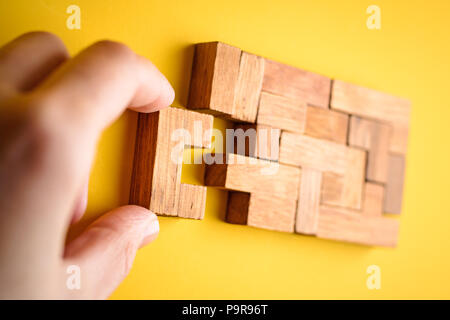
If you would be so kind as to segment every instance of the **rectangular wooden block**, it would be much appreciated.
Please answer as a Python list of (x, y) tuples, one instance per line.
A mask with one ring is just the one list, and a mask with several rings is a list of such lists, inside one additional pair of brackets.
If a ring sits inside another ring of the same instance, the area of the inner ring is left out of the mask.
[(227, 222), (238, 224), (244, 224), (259, 228), (284, 232), (294, 232), (294, 223), (297, 201), (294, 199), (289, 199), (279, 198), (275, 196), (271, 197), (254, 193), (230, 192), (229, 196), (227, 212)]
[(391, 133), (391, 126), (380, 122), (352, 116), (350, 124), (349, 145), (362, 148), (368, 151), (368, 159), (366, 176), (367, 180), (382, 183), (386, 183), (388, 170), (388, 157)]
[[(210, 145), (211, 131), (206, 134), (206, 130), (212, 128), (213, 120), (212, 116), (175, 108), (169, 108), (149, 114), (139, 114), (138, 119), (136, 142), (129, 203), (146, 207), (159, 215), (178, 216), (181, 181), (182, 158), (184, 147), (195, 144), (201, 147)], [(178, 132), (178, 136), (173, 136), (174, 132)], [(190, 191), (199, 191), (198, 187)], [(197, 127), (192, 123), (197, 120)]]
[(206, 187), (197, 185), (181, 184), (180, 187), (180, 192), (178, 208), (177, 213), (178, 217), (188, 218), (195, 219), (203, 219), (205, 211), (207, 189)]
[(309, 234), (311, 235), (316, 234), (318, 222), (321, 194), (322, 172), (314, 169), (303, 167), (302, 170), (300, 190), (297, 211), (295, 227), (295, 232), (305, 234)]
[(364, 188), (363, 212), (364, 215), (373, 216), (382, 216), (383, 212), (384, 196), (384, 189), (383, 185), (378, 184), (369, 182), (366, 182)]
[(264, 92), (262, 92), (260, 97), (259, 108), (257, 119), (258, 124), (270, 126), (284, 130), (300, 133), (304, 133), (306, 114), (306, 104), (303, 102)]
[(297, 101), (306, 103), (306, 104), (319, 107), (328, 108), (331, 84), (331, 80), (327, 77), (314, 73), (296, 68), (266, 59), (265, 66), (265, 72), (262, 90), (279, 95), (292, 98)]
[(187, 107), (191, 109), (203, 109), (217, 115), (222, 115), (231, 116), (234, 107), (235, 99), (235, 90), (238, 80), (241, 53), (241, 49), (219, 42), (211, 42), (207, 43), (201, 43), (196, 45), (192, 70), (189, 97)]
[(322, 206), (320, 212), (317, 232), (317, 236), (321, 238), (356, 243), (365, 245), (378, 246), (395, 247), (398, 239), (399, 221), (385, 217), (363, 215), (343, 208), (339, 208)]
[(341, 192), (324, 192), (322, 196), (322, 202), (327, 204), (347, 207), (357, 209), (361, 208), (362, 193), (364, 180), (365, 170), (366, 154), (364, 151), (351, 148), (344, 145), (329, 141), (287, 132), (282, 132), (280, 144), (280, 163), (315, 169), (327, 173), (331, 171), (333, 179), (324, 176), (323, 187), (325, 190), (330, 189), (334, 191), (338, 190)]
[(384, 211), (388, 213), (400, 214), (402, 209), (403, 187), (404, 183), (405, 169), (405, 159), (403, 155), (399, 155), (389, 154), (389, 169), (387, 181), (386, 186), (384, 207)]
[(239, 74), (237, 83), (234, 107), (232, 114), (232, 118), (238, 120), (253, 123), (256, 121), (259, 101), (264, 74), (264, 58), (244, 52), (242, 52), (240, 63)]
[(301, 172), (300, 168), (282, 165), (274, 162), (247, 157), (235, 154), (227, 154), (223, 156), (223, 164), (216, 163), (206, 166), (205, 173), (205, 185), (218, 187), (230, 190), (254, 193), (271, 197), (276, 197), (290, 199), (297, 199)]
[(308, 106), (307, 108), (306, 117), (305, 134), (317, 138), (330, 140), (338, 143), (345, 144), (347, 143), (348, 115), (327, 109)]
[(405, 154), (407, 147), (407, 141), (410, 112), (410, 102), (405, 99), (393, 96), (374, 90), (358, 86), (338, 80), (334, 80), (332, 89), (331, 108), (362, 117), (370, 118), (376, 120), (389, 122), (393, 127), (392, 138), (389, 149), (393, 153)]
[[(272, 128), (268, 126), (256, 124), (237, 124), (233, 127), (236, 130), (242, 129), (242, 132), (235, 131), (235, 139), (234, 137), (235, 147), (235, 153), (245, 156), (274, 161), (278, 161), (279, 153), (279, 141), (281, 133), (280, 129)], [(245, 136), (242, 138), (241, 134)]]

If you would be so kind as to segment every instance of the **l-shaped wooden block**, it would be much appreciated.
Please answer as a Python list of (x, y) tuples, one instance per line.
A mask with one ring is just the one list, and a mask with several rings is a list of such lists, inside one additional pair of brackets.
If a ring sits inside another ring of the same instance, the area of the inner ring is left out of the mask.
[(129, 203), (143, 206), (160, 215), (175, 216), (197, 219), (202, 219), (204, 215), (206, 196), (206, 187), (189, 185), (181, 183), (182, 158), (184, 147), (210, 148), (211, 144), (211, 135), (213, 123), (213, 116), (170, 107), (157, 112), (146, 114), (139, 114), (130, 195)]

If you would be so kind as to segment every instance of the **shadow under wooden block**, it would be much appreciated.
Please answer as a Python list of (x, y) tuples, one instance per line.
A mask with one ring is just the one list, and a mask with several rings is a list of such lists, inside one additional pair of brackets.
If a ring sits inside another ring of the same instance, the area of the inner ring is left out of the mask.
[(325, 108), (328, 108), (329, 102), (331, 82), (330, 78), (311, 72), (303, 70), (287, 65), (267, 59), (265, 60), (265, 70), (262, 90), (271, 93), (301, 101), (309, 105)]
[(262, 125), (256, 124), (235, 124), (234, 129), (235, 130), (233, 139), (234, 141), (234, 152), (240, 155), (274, 161), (278, 161), (279, 155), (279, 143), (281, 130)]
[(376, 216), (365, 215), (341, 208), (330, 207), (326, 206), (321, 206), (320, 211), (317, 232), (317, 237), (327, 239), (356, 243), (364, 245), (377, 246), (395, 247), (398, 241), (399, 221), (391, 218)]
[(205, 185), (217, 187), (229, 190), (239, 191), (251, 193), (256, 193), (270, 197), (277, 197), (297, 200), (301, 173), (301, 169), (295, 167), (283, 165), (275, 162), (258, 159), (235, 154), (221, 154), (222, 163), (207, 164), (205, 170)]
[(296, 206), (297, 201), (294, 199), (287, 199), (279, 198), (275, 196), (271, 197), (254, 193), (234, 192), (229, 192), (229, 196), (228, 203), (226, 221), (230, 223), (237, 224), (247, 225), (259, 228), (284, 232), (294, 232), (294, 225)]
[[(180, 209), (181, 174), (184, 146), (191, 146), (207, 148), (211, 146), (211, 131), (213, 123), (213, 116), (175, 108), (168, 108), (160, 111), (148, 114), (139, 114), (137, 129), (136, 143), (129, 202), (138, 205), (148, 208), (157, 214), (172, 216), (177, 216)], [(184, 191), (192, 197), (197, 196), (202, 198), (204, 191), (199, 188), (192, 188)], [(194, 213), (183, 213), (186, 217)]]
[(333, 142), (288, 132), (282, 132), (280, 144), (280, 152), (279, 163), (315, 169), (324, 173), (322, 189), (325, 189), (322, 195), (322, 202), (326, 204), (357, 209), (361, 208), (363, 186), (365, 174), (366, 152)]
[(386, 186), (386, 190), (384, 206), (384, 211), (388, 213), (399, 214), (401, 213), (402, 209), (403, 187), (404, 183), (405, 169), (405, 159), (403, 155), (399, 155), (389, 154), (389, 168)]
[(391, 133), (391, 126), (385, 123), (352, 116), (350, 121), (349, 144), (351, 146), (362, 148), (368, 151), (368, 157), (366, 175), (366, 179), (373, 182), (386, 183), (388, 170), (388, 157)]
[(410, 102), (406, 99), (389, 95), (385, 93), (337, 80), (333, 80), (331, 100), (330, 104), (331, 108), (337, 110), (361, 117), (387, 122), (392, 125), (392, 137), (390, 142), (389, 151), (393, 153), (406, 154), (410, 113)]

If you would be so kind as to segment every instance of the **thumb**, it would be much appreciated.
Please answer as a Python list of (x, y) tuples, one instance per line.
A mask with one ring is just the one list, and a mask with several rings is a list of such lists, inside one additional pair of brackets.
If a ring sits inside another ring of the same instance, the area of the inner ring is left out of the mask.
[(107, 298), (126, 276), (130, 270), (138, 249), (156, 239), (159, 232), (159, 223), (156, 215), (147, 209), (136, 206), (125, 206), (112, 210), (94, 222), (77, 238), (67, 245), (64, 260), (64, 277), (68, 277), (66, 271), (69, 266), (74, 265), (80, 268), (80, 281), (79, 290), (69, 290), (66, 281), (62, 281), (69, 298), (81, 299), (102, 299)]

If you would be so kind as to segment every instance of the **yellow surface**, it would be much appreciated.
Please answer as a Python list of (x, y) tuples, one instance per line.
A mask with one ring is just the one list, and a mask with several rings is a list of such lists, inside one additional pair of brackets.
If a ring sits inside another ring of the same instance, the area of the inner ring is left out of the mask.
[[(84, 0), (58, 1), (0, 0), (0, 42), (4, 43), (24, 32), (38, 29), (52, 31), (64, 39), (72, 54), (99, 39), (108, 38), (124, 42), (153, 61), (173, 84), (177, 94), (175, 106), (185, 105), (194, 43), (219, 40), (238, 46), (248, 51), (320, 73), (409, 98), (413, 102), (403, 214), (401, 218), (400, 244), (397, 249), (370, 248), (321, 240), (310, 237), (266, 231), (223, 223), (226, 193), (208, 189), (206, 217), (204, 221), (193, 221), (174, 218), (161, 218), (161, 234), (156, 242), (139, 252), (131, 273), (111, 298), (296, 298), (450, 298), (450, 199), (449, 195), (450, 81), (450, 1), (381, 0), (371, 1), (244, 1), (240, 0), (216, 1), (102, 1)], [(133, 135), (135, 114), (128, 112), (103, 136), (91, 177), (88, 212), (82, 226), (106, 210), (126, 202), (131, 150), (129, 142)], [(371, 3), (381, 7), (382, 30), (368, 30), (366, 26), (366, 9)], [(74, 3), (81, 7), (81, 30), (67, 30), (65, 8)], [(381, 290), (368, 290), (366, 286), (366, 267), (373, 264), (381, 266)], [(201, 183), (201, 172), (195, 168), (185, 166), (183, 181)], [(227, 124), (220, 120), (215, 123), (221, 128)]]

